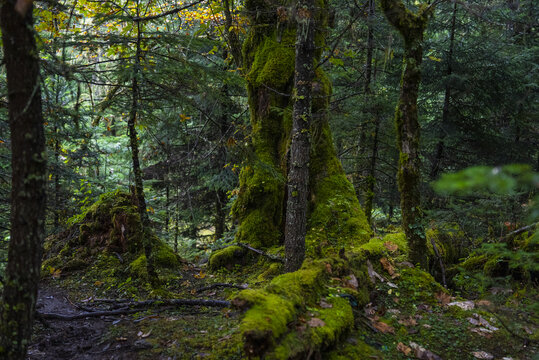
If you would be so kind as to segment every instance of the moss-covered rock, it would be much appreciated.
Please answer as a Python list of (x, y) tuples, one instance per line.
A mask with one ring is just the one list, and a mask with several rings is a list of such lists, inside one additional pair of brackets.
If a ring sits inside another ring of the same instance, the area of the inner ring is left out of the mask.
[(218, 250), (214, 251), (209, 258), (208, 267), (211, 270), (217, 270), (224, 267), (231, 270), (234, 265), (244, 263), (245, 261), (246, 250), (242, 247), (234, 245)]

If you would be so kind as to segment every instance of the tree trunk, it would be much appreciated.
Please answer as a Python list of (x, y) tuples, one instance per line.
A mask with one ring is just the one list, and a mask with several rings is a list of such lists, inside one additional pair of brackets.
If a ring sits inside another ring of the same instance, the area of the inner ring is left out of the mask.
[(31, 4), (26, 11), (15, 11), (15, 1), (3, 1), (0, 16), (0, 21), (4, 51), (4, 61), (7, 71), (9, 114), (12, 149), (11, 228), (8, 258), (0, 318), (0, 358), (11, 359), (24, 359), (32, 330), (39, 278), (42, 252), (42, 243), (45, 231), (46, 188), (46, 166), (45, 141), (42, 112), (38, 51), (35, 44)]
[(450, 37), (450, 42), (447, 63), (446, 80), (443, 109), (442, 110), (442, 125), (441, 123), (442, 130), (440, 135), (440, 139), (436, 147), (436, 154), (431, 167), (430, 174), (430, 179), (435, 181), (441, 169), (441, 164), (444, 154), (445, 143), (444, 142), (445, 135), (443, 132), (443, 127), (447, 125), (449, 121), (450, 102), (451, 96), (450, 77), (452, 74), (452, 61), (454, 49), (454, 44), (456, 20), (457, 4), (455, 1), (452, 14)]
[(314, 37), (315, 31), (314, 10), (314, 0), (299, 1), (296, 16), (297, 25), (295, 51), (295, 68), (294, 85), (295, 97), (293, 107), (293, 120), (291, 136), (289, 171), (288, 173), (286, 218), (284, 243), (285, 249), (285, 271), (290, 272), (298, 270), (302, 265), (305, 253), (306, 220), (307, 216), (310, 149), (310, 126), (312, 119), (311, 107), (312, 103), (312, 81), (314, 73), (314, 58), (315, 48)]
[[(292, 102), (295, 56), (296, 24), (289, 8), (274, 0), (262, 2), (249, 0), (245, 4), (252, 25), (243, 47), (243, 59), (252, 127), (252, 155), (243, 166), (240, 176), (240, 192), (231, 212), (240, 225), (235, 240), (252, 245), (256, 248), (265, 248), (282, 244), (284, 235), (286, 196), (286, 181), (288, 177), (288, 162), (292, 123)], [(331, 92), (331, 83), (321, 68), (317, 67), (323, 46), (328, 14), (326, 3), (322, 2), (321, 7), (316, 9), (315, 18), (317, 25), (315, 32), (316, 49), (314, 54), (315, 72), (312, 84), (312, 115), (309, 172), (309, 201), (306, 242), (306, 251), (323, 252), (355, 242), (368, 241), (370, 230), (351, 184), (347, 179), (336, 155), (328, 123), (328, 109)]]
[(132, 81), (132, 103), (128, 123), (128, 127), (132, 157), (132, 161), (135, 184), (135, 194), (137, 199), (139, 212), (140, 216), (143, 236), (143, 245), (146, 258), (148, 276), (152, 285), (158, 285), (158, 279), (153, 262), (151, 236), (147, 236), (146, 232), (149, 231), (150, 223), (149, 217), (146, 210), (147, 209), (143, 187), (142, 173), (139, 160), (139, 156), (138, 137), (135, 126), (139, 112), (138, 105), (138, 100), (140, 96), (140, 91), (138, 83), (138, 79), (140, 72), (141, 46), (141, 24), (137, 21), (137, 36), (135, 60)]
[(424, 32), (432, 7), (422, 4), (417, 13), (413, 13), (407, 9), (401, 0), (381, 0), (383, 10), (390, 23), (399, 31), (404, 40), (404, 66), (402, 75), (400, 96), (396, 111), (395, 118), (397, 133), (397, 143), (399, 151), (399, 160), (397, 177), (401, 200), (402, 223), (410, 249), (410, 261), (424, 269), (427, 268), (427, 250), (426, 239), (422, 219), (422, 213), (420, 195), (420, 167), (419, 146), (420, 128), (418, 120), (417, 103), (418, 91), (421, 78), (420, 68), (423, 52), (422, 45)]

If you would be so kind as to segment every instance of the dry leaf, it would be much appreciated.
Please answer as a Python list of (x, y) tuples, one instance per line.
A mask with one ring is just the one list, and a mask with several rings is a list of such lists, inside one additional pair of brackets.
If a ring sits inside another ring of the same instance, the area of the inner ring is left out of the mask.
[(414, 350), (414, 354), (418, 359), (425, 360), (441, 360), (443, 359), (439, 356), (428, 350), (413, 342), (410, 342), (410, 347)]
[(327, 263), (325, 264), (327, 272), (330, 274), (332, 274), (332, 269), (331, 264)]
[(394, 329), (391, 325), (385, 324), (387, 323), (374, 321), (373, 320), (372, 324), (376, 329), (385, 334), (386, 333), (396, 334)]
[(329, 308), (333, 308), (333, 305), (323, 300), (320, 301), (320, 306), (325, 309)]
[(393, 275), (395, 272), (394, 268), (391, 264), (387, 258), (384, 257), (380, 259), (380, 262), (385, 270), (391, 275)]
[(486, 300), (478, 300), (477, 302), (476, 300), (476, 305), (479, 306), (484, 306), (488, 307), (492, 305), (492, 303), (490, 301)]
[(389, 251), (394, 252), (398, 250), (398, 245), (393, 243), (393, 242), (388, 241), (383, 244)]
[(127, 341), (127, 338), (125, 337), (118, 337), (114, 340), (119, 341)]
[(405, 345), (401, 342), (400, 341), (397, 345), (397, 350), (403, 353), (407, 356), (412, 352), (412, 349), (409, 347)]
[(414, 318), (410, 317), (409, 317), (398, 321), (399, 324), (406, 326), (416, 326), (417, 324), (416, 320)]
[(475, 351), (477, 352), (472, 352), (472, 354), (475, 358), (480, 359), (488, 359), (486, 360), (494, 359), (494, 356), (484, 351)]
[(354, 274), (352, 274), (348, 276), (346, 281), (348, 286), (349, 286), (354, 289), (356, 289), (360, 286), (359, 285), (358, 281)]
[(451, 299), (451, 296), (448, 294), (442, 291), (441, 291), (437, 293), (436, 292), (435, 296), (440, 304), (443, 306), (444, 306), (450, 303)]
[(314, 317), (307, 322), (307, 324), (311, 327), (321, 327), (326, 325), (324, 321), (318, 318)]

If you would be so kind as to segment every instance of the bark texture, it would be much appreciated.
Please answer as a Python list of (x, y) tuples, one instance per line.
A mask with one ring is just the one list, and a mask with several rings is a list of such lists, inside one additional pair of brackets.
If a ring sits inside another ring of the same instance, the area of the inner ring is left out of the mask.
[(11, 230), (5, 281), (0, 318), (0, 359), (24, 359), (31, 334), (34, 316), (41, 262), (46, 200), (46, 173), (45, 140), (43, 125), (38, 52), (36, 48), (33, 29), (32, 5), (23, 15), (15, 10), (15, 1), (2, 1), (0, 19), (8, 86), (9, 118), (11, 135), (12, 157)]
[[(137, 21), (137, 36), (135, 60), (132, 78), (132, 103), (129, 116), (128, 127), (132, 157), (132, 162), (135, 184), (135, 195), (137, 199), (138, 207), (141, 220), (142, 232), (145, 234), (150, 229), (150, 221), (146, 209), (147, 209), (143, 187), (142, 173), (140, 165), (139, 155), (138, 138), (135, 126), (139, 112), (139, 106), (138, 102), (140, 95), (140, 90), (138, 81), (140, 76), (141, 40), (142, 36), (141, 31), (141, 24)], [(159, 281), (155, 269), (154, 265), (151, 238), (150, 236), (143, 236), (143, 243), (144, 251), (146, 258), (147, 270), (150, 281), (153, 286), (157, 286)]]
[(421, 76), (420, 68), (423, 52), (422, 45), (424, 31), (431, 13), (431, 8), (424, 3), (415, 14), (407, 9), (401, 0), (381, 0), (381, 6), (390, 23), (399, 31), (403, 38), (405, 50), (400, 96), (395, 115), (395, 119), (399, 152), (399, 159), (397, 179), (401, 198), (402, 225), (405, 231), (410, 250), (410, 261), (426, 270), (427, 264), (427, 249), (425, 233), (422, 221), (422, 215), (420, 193), (420, 163), (419, 150), (420, 126), (418, 121), (417, 100)]
[(305, 244), (309, 183), (310, 137), (310, 126), (312, 119), (311, 107), (312, 103), (312, 81), (314, 74), (314, 55), (315, 51), (314, 32), (315, 27), (314, 14), (314, 0), (305, 0), (299, 2), (296, 12), (297, 29), (296, 34), (296, 42), (294, 88), (293, 120), (291, 136), (289, 173), (288, 174), (286, 218), (285, 231), (285, 271), (290, 272), (298, 270), (302, 265), (305, 254)]
[[(265, 248), (282, 244), (284, 236), (286, 197), (286, 183), (288, 176), (288, 162), (291, 137), (296, 35), (296, 23), (293, 18), (292, 3), (260, 0), (247, 0), (244, 6), (252, 24), (243, 47), (243, 65), (247, 85), (252, 131), (251, 135), (252, 155), (245, 163), (240, 174), (240, 190), (231, 212), (239, 224), (236, 241), (250, 244), (257, 248)], [(329, 79), (321, 69), (316, 67), (320, 59), (327, 23), (327, 3), (323, 0), (317, 0), (315, 6), (315, 20), (317, 25), (314, 36), (316, 47), (314, 58), (315, 69), (312, 84), (312, 111), (313, 117), (310, 128), (312, 137), (310, 150), (308, 210), (306, 245), (307, 251), (319, 252), (354, 242), (368, 241), (370, 229), (350, 183), (347, 179), (336, 156), (327, 119), (331, 85)]]

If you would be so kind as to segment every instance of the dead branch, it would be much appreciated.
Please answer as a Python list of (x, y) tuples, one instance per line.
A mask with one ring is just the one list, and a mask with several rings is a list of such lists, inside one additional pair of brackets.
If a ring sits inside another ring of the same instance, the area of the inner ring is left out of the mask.
[(222, 283), (216, 283), (208, 286), (197, 289), (196, 288), (196, 292), (201, 292), (217, 288), (222, 287), (242, 289), (247, 289), (249, 285), (245, 284), (239, 285), (234, 284)]
[(276, 255), (269, 254), (261, 250), (254, 248), (247, 244), (241, 243), (230, 244), (233, 245), (239, 246), (254, 252), (258, 254), (266, 257), (274, 261), (276, 261), (284, 263), (284, 259)]

